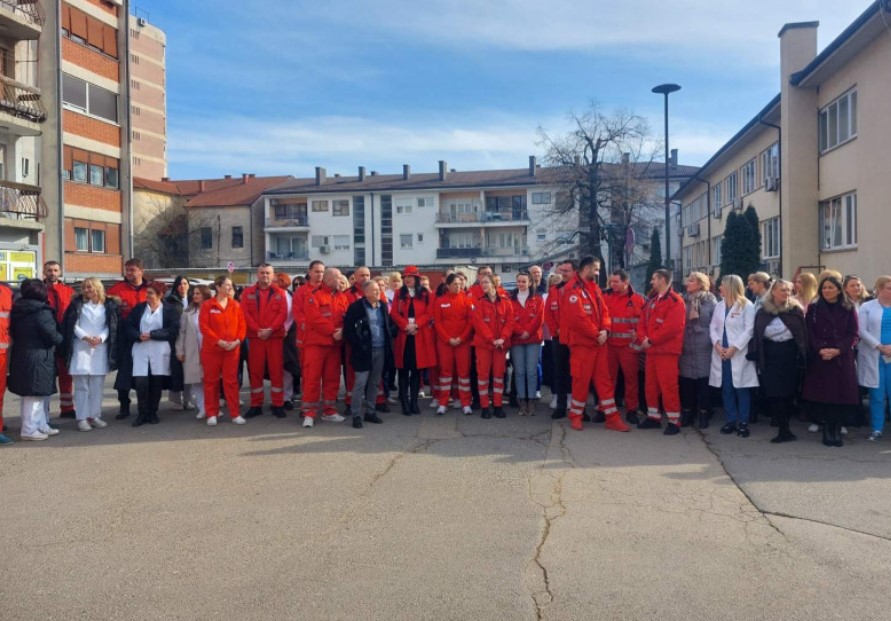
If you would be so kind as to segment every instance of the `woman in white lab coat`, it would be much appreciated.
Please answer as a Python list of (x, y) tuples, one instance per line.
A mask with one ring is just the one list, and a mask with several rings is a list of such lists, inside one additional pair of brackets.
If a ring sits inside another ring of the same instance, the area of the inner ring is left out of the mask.
[(725, 435), (736, 432), (738, 437), (749, 437), (749, 419), (751, 408), (751, 389), (759, 386), (755, 363), (746, 359), (749, 344), (754, 332), (755, 308), (745, 297), (742, 280), (736, 274), (723, 277), (720, 287), (722, 299), (715, 308), (710, 325), (710, 336), (713, 346), (709, 385), (721, 388), (726, 421), (720, 432)]

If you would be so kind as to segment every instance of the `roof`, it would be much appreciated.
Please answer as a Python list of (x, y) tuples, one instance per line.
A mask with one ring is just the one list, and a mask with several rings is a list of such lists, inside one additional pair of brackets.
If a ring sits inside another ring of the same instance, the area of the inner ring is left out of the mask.
[(134, 189), (141, 189), (189, 198), (188, 207), (238, 206), (251, 204), (268, 189), (275, 187), (294, 178), (286, 175), (282, 176), (259, 177), (252, 175), (244, 175), (237, 177), (231, 177), (220, 179), (192, 180), (172, 180), (166, 179), (159, 181), (142, 178), (134, 178)]

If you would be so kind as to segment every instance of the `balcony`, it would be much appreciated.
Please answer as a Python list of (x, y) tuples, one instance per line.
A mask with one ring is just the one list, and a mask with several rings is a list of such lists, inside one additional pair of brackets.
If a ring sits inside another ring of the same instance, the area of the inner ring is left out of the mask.
[(530, 252), (526, 249), (506, 248), (502, 248), (494, 246), (488, 246), (486, 247), (464, 248), (443, 248), (437, 249), (437, 259), (471, 259), (487, 257), (500, 258), (523, 257), (528, 257)]
[(0, 76), (0, 86), (2, 90), (0, 94), (0, 124), (9, 126), (10, 133), (25, 136), (35, 136), (41, 133), (39, 124), (47, 119), (47, 111), (43, 104), (42, 98), (39, 90), (1, 75)]
[(266, 252), (266, 260), (270, 262), (278, 261), (279, 262), (305, 262), (309, 260), (309, 252), (305, 250), (303, 251), (277, 253), (273, 252)]
[(38, 0), (0, 0), (0, 23), (4, 36), (18, 40), (35, 40), (39, 38), (45, 21), (45, 13)]
[(486, 211), (479, 213), (437, 213), (436, 225), (440, 226), (474, 227), (481, 226), (514, 226), (530, 224), (527, 210), (518, 211), (510, 210)]
[(265, 227), (267, 230), (278, 229), (298, 229), (303, 228), (308, 229), (309, 227), (307, 215), (292, 215), (284, 218), (266, 218), (265, 223)]
[(9, 220), (30, 220), (38, 222), (46, 218), (48, 211), (47, 205), (41, 195), (41, 187), (8, 181), (0, 180), (0, 217)]

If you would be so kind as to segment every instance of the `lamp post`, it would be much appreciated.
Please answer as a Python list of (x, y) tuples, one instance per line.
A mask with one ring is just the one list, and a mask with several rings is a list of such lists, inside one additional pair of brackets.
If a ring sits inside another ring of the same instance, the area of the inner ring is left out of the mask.
[(665, 223), (665, 248), (666, 266), (671, 268), (670, 215), (669, 174), (670, 158), (669, 139), (668, 102), (669, 94), (681, 90), (680, 86), (676, 84), (667, 83), (656, 86), (652, 90), (653, 93), (664, 95), (664, 122), (665, 144), (665, 166), (664, 173), (665, 193), (664, 197)]

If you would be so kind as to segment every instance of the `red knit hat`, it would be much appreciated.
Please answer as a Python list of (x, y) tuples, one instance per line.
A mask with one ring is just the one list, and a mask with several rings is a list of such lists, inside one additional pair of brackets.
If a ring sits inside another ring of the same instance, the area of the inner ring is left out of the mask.
[(405, 268), (402, 273), (403, 278), (409, 276), (416, 277), (420, 277), (420, 273), (419, 269), (415, 266), (410, 265)]

